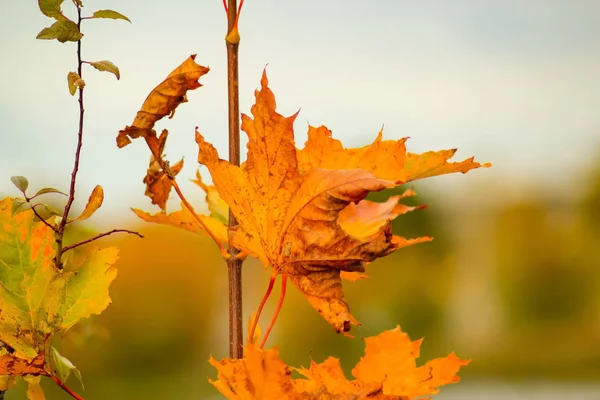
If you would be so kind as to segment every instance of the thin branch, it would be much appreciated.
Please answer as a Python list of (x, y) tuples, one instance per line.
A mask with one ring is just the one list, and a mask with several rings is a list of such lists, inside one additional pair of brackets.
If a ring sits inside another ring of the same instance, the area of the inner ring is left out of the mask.
[(54, 382), (65, 391), (74, 398), (78, 400), (85, 400), (80, 396), (67, 386), (59, 380), (59, 378), (53, 375), (51, 377)]
[(227, 258), (228, 257), (228, 253), (222, 244), (218, 240), (206, 225), (196, 213), (191, 205), (187, 200), (183, 194), (177, 182), (173, 176), (172, 181), (173, 187), (183, 203), (188, 210), (193, 216), (200, 225), (215, 242), (217, 245), (222, 255)]
[(138, 232), (124, 229), (113, 229), (113, 230), (99, 234), (89, 239), (76, 243), (72, 245), (66, 246), (63, 249), (63, 254), (70, 250), (71, 250), (80, 246), (94, 241), (106, 236), (108, 236), (114, 233), (127, 233), (131, 234), (136, 235), (141, 238), (144, 238), (144, 236)]
[(34, 213), (44, 224), (55, 232), (59, 231), (57, 230), (59, 229), (55, 226), (49, 223), (44, 219), (41, 216), (35, 209), (36, 206), (42, 205), (44, 204), (39, 203), (38, 204), (32, 205), (32, 207), (31, 208)]
[[(63, 241), (65, 228), (67, 223), (69, 214), (75, 198), (75, 193), (76, 179), (79, 168), (80, 157), (83, 140), (84, 108), (83, 88), (79, 88), (79, 124), (77, 144), (73, 169), (72, 171), (69, 195), (60, 224), (59, 225), (56, 234), (57, 251), (56, 253), (55, 264), (57, 268), (62, 269), (62, 265), (61, 258), (64, 251), (63, 248)], [(82, 72), (81, 40), (78, 40), (77, 45), (78, 75), (83, 79)], [(81, 12), (81, 7), (77, 5), (78, 19), (77, 25), (80, 30), (81, 24), (82, 19)]]
[[(45, 225), (51, 229), (56, 233), (57, 231), (57, 227), (52, 225), (43, 219), (39, 213), (35, 210), (35, 207), (43, 204), (39, 203), (38, 204), (32, 205), (31, 208), (37, 218), (41, 220)], [(37, 195), (33, 196), (34, 197), (29, 197), (23, 192), (24, 197), (27, 203), (30, 204), (31, 202)]]
[[(243, 358), (242, 281), (242, 261), (236, 257), (240, 250), (232, 245), (230, 240), (228, 251), (230, 255), (227, 261), (228, 267), (229, 295), (229, 354), (231, 358)], [(229, 148), (229, 162), (234, 165), (240, 166), (240, 121), (239, 98), (239, 79), (238, 74), (239, 64), (238, 60), (239, 48), (239, 43), (232, 43), (226, 39), (227, 58), (228, 104)], [(227, 20), (228, 24), (227, 35), (235, 28), (237, 29), (238, 17), (238, 9), (236, 5), (236, 0), (228, 0), (227, 13)], [(237, 221), (230, 208), (229, 213), (229, 223), (228, 227), (230, 232), (237, 226)]]
[(148, 146), (154, 158), (171, 182), (177, 194), (185, 206), (199, 224), (215, 242), (224, 258), (229, 258), (229, 255), (227, 251), (197, 214), (182, 192), (177, 182), (176, 177), (171, 168), (168, 162), (162, 159), (161, 155), (155, 151), (148, 141), (147, 142)]

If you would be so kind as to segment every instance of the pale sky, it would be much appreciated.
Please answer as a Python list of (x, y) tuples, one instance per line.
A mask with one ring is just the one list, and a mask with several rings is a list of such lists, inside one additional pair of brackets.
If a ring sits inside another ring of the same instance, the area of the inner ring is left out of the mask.
[[(246, 0), (240, 23), (240, 110), (248, 114), (265, 65), (282, 114), (288, 115), (302, 109), (295, 125), (298, 146), (304, 145), (307, 123), (326, 126), (347, 145), (363, 145), (372, 141), (383, 124), (385, 140), (409, 136), (408, 151), (416, 152), (458, 147), (456, 161), (472, 156), (495, 165), (491, 170), (471, 172), (465, 176), (435, 177), (434, 184), (468, 187), (475, 182), (490, 180), (509, 186), (515, 181), (554, 184), (557, 190), (581, 178), (581, 172), (600, 155), (600, 2), (596, 0), (464, 0), (384, 1)], [(84, 22), (83, 59), (93, 61), (109, 59), (121, 68), (121, 80), (88, 67), (84, 69), (86, 107), (85, 136), (78, 190), (78, 205), (84, 204), (95, 183), (105, 188), (105, 205), (97, 215), (100, 219), (126, 215), (130, 206), (154, 210), (144, 193), (143, 178), (150, 155), (143, 141), (135, 141), (125, 149), (116, 149), (116, 133), (131, 122), (150, 90), (191, 54), (198, 53), (196, 61), (212, 69), (200, 82), (206, 86), (188, 93), (189, 103), (181, 105), (174, 119), (159, 122), (157, 129), (168, 128), (171, 133), (166, 152), (172, 163), (185, 156), (186, 165), (179, 177), (194, 178), (197, 155), (193, 134), (195, 125), (227, 158), (225, 30), (226, 20), (221, 1), (84, 0), (87, 14), (99, 9), (115, 9), (133, 21), (93, 20)], [(17, 195), (9, 180), (11, 175), (29, 176), (32, 189), (50, 185), (67, 190), (76, 138), (78, 108), (76, 98), (67, 93), (66, 74), (76, 68), (75, 44), (36, 40), (36, 33), (53, 22), (41, 14), (35, 0), (6, 2), (0, 32), (0, 121), (0, 194)], [(191, 184), (183, 183), (191, 198), (202, 194)], [(73, 16), (71, 1), (64, 1), (63, 10)]]

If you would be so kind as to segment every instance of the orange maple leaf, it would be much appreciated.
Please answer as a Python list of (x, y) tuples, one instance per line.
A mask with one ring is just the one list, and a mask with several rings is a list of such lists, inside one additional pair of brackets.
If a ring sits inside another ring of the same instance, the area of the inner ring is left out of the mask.
[(218, 371), (217, 381), (209, 380), (219, 391), (229, 399), (241, 400), (260, 399), (266, 400), (277, 399), (349, 399), (410, 400), (438, 393), (441, 386), (460, 381), (457, 373), (461, 367), (469, 364), (471, 360), (461, 360), (453, 353), (444, 358), (432, 360), (419, 367), (415, 366), (422, 340), (411, 341), (407, 334), (402, 332), (399, 326), (392, 330), (385, 331), (379, 335), (365, 339), (366, 345), (365, 354), (352, 371), (353, 380), (348, 380), (343, 373), (338, 359), (330, 357), (320, 364), (311, 361), (311, 367), (296, 369), (304, 378), (292, 379), (290, 368), (279, 358), (277, 348), (261, 350), (255, 343), (248, 343), (243, 359), (225, 359), (218, 361), (211, 357), (209, 361)]
[(298, 150), (294, 142), (293, 123), (297, 115), (285, 117), (277, 113), (274, 94), (269, 88), (265, 71), (261, 80), (261, 89), (256, 91), (256, 103), (251, 109), (253, 118), (242, 114), (242, 127), (249, 139), (247, 160), (240, 168), (220, 159), (216, 150), (198, 131), (195, 138), (199, 146), (198, 161), (208, 167), (217, 190), (233, 212), (240, 224), (230, 237), (233, 244), (247, 253), (258, 257), (266, 265), (271, 265), (276, 273), (289, 277), (310, 302), (338, 332), (350, 330), (350, 324), (359, 324), (350, 313), (342, 292), (340, 272), (363, 272), (365, 264), (405, 246), (431, 240), (428, 236), (409, 240), (391, 234), (391, 220), (411, 209), (398, 204), (401, 197), (392, 197), (387, 202), (379, 203), (363, 200), (369, 192), (390, 188), (413, 179), (458, 171), (463, 172), (482, 166), (471, 159), (458, 163), (446, 163), (454, 151), (434, 152), (418, 155), (406, 154), (404, 140), (383, 142), (380, 135), (372, 145), (357, 149), (344, 149), (339, 142), (331, 138), (327, 128), (310, 129), (308, 142), (303, 150)]
[(465, 173), (472, 169), (483, 167), (491, 167), (490, 163), (481, 164), (474, 161), (473, 157), (461, 162), (447, 162), (456, 153), (457, 149), (437, 151), (431, 151), (421, 154), (407, 153), (405, 145), (407, 138), (396, 140), (382, 140), (382, 130), (371, 145), (358, 148), (345, 149), (340, 141), (332, 138), (330, 130), (323, 126), (317, 128), (309, 126), (308, 139), (303, 150), (298, 150), (298, 164), (302, 170), (307, 171), (313, 168), (341, 169), (360, 168), (371, 172), (379, 178), (391, 180), (401, 183), (405, 183), (429, 177), (458, 172)]
[(49, 376), (52, 374), (49, 367), (46, 363), (45, 356), (44, 354), (39, 354), (31, 360), (27, 360), (4, 351), (4, 348), (0, 348), (0, 376), (5, 375), (40, 375)]

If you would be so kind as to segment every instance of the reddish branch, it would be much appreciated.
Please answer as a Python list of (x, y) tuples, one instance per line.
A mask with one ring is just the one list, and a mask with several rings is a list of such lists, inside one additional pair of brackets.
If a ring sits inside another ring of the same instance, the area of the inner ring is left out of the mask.
[(52, 380), (60, 387), (74, 398), (78, 400), (85, 400), (80, 396), (62, 382), (61, 382), (59, 378), (55, 376), (51, 376)]
[[(75, 191), (77, 174), (79, 170), (80, 157), (83, 141), (84, 113), (84, 102), (83, 97), (84, 87), (79, 87), (79, 124), (77, 138), (77, 145), (75, 153), (75, 158), (72, 172), (69, 192), (68, 197), (61, 220), (58, 226), (53, 226), (39, 216), (34, 207), (33, 208), (34, 213), (48, 226), (55, 232), (56, 241), (57, 247), (55, 259), (55, 264), (58, 269), (62, 269), (63, 265), (61, 259), (63, 254), (67, 251), (109, 235), (113, 233), (122, 232), (133, 234), (143, 238), (139, 233), (123, 229), (114, 229), (111, 231), (100, 234), (90, 239), (71, 245), (65, 247), (63, 242), (64, 238), (65, 229), (68, 222), (68, 217), (75, 199)], [(81, 55), (81, 39), (77, 43), (77, 71), (80, 78), (82, 78), (82, 67), (83, 63)], [(79, 30), (81, 30), (81, 23), (83, 19), (81, 15), (81, 7), (77, 5), (78, 18), (77, 25)]]
[(133, 231), (124, 229), (113, 229), (113, 230), (99, 234), (89, 239), (76, 243), (72, 245), (66, 246), (63, 249), (63, 254), (70, 250), (71, 250), (80, 246), (94, 241), (103, 237), (108, 236), (114, 233), (127, 233), (131, 234), (136, 235), (141, 238), (145, 237), (138, 232)]
[[(43, 222), (44, 224), (55, 232), (57, 232), (57, 227), (54, 226), (49, 223), (39, 214), (35, 208), (36, 207), (41, 205), (43, 204), (39, 203), (31, 206), (32, 211), (33, 211), (35, 216)], [(30, 199), (25, 199), (29, 202)]]
[[(70, 187), (68, 199), (60, 223), (57, 228), (56, 233), (56, 237), (57, 249), (55, 261), (57, 268), (62, 269), (62, 265), (61, 258), (64, 251), (63, 246), (64, 231), (67, 223), (69, 214), (75, 198), (75, 193), (76, 179), (79, 168), (80, 157), (83, 140), (83, 134), (84, 112), (83, 88), (79, 88), (79, 124), (77, 144), (73, 169), (72, 171)], [(82, 73), (81, 40), (77, 41), (77, 53), (78, 67), (77, 71), (80, 78), (83, 78)], [(82, 18), (81, 13), (81, 7), (77, 5), (78, 18), (77, 25), (80, 31)]]

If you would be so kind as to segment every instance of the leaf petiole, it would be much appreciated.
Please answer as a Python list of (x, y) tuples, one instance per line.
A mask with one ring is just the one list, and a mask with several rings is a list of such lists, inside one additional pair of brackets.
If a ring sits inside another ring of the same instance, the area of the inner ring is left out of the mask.
[(78, 400), (85, 400), (80, 396), (62, 382), (61, 382), (59, 378), (53, 375), (51, 377), (54, 382), (66, 392), (74, 398)]
[(277, 319), (279, 313), (282, 307), (286, 292), (287, 280), (287, 276), (284, 274), (282, 274), (282, 280), (281, 291), (280, 295), (274, 314), (268, 327), (259, 346), (261, 348), (263, 348), (270, 333)]
[(251, 327), (248, 332), (248, 342), (250, 342), (254, 336), (255, 330), (259, 319), (265, 304), (271, 293), (277, 276), (277, 272), (273, 272), (270, 278), (269, 283), (267, 290), (260, 303)]

